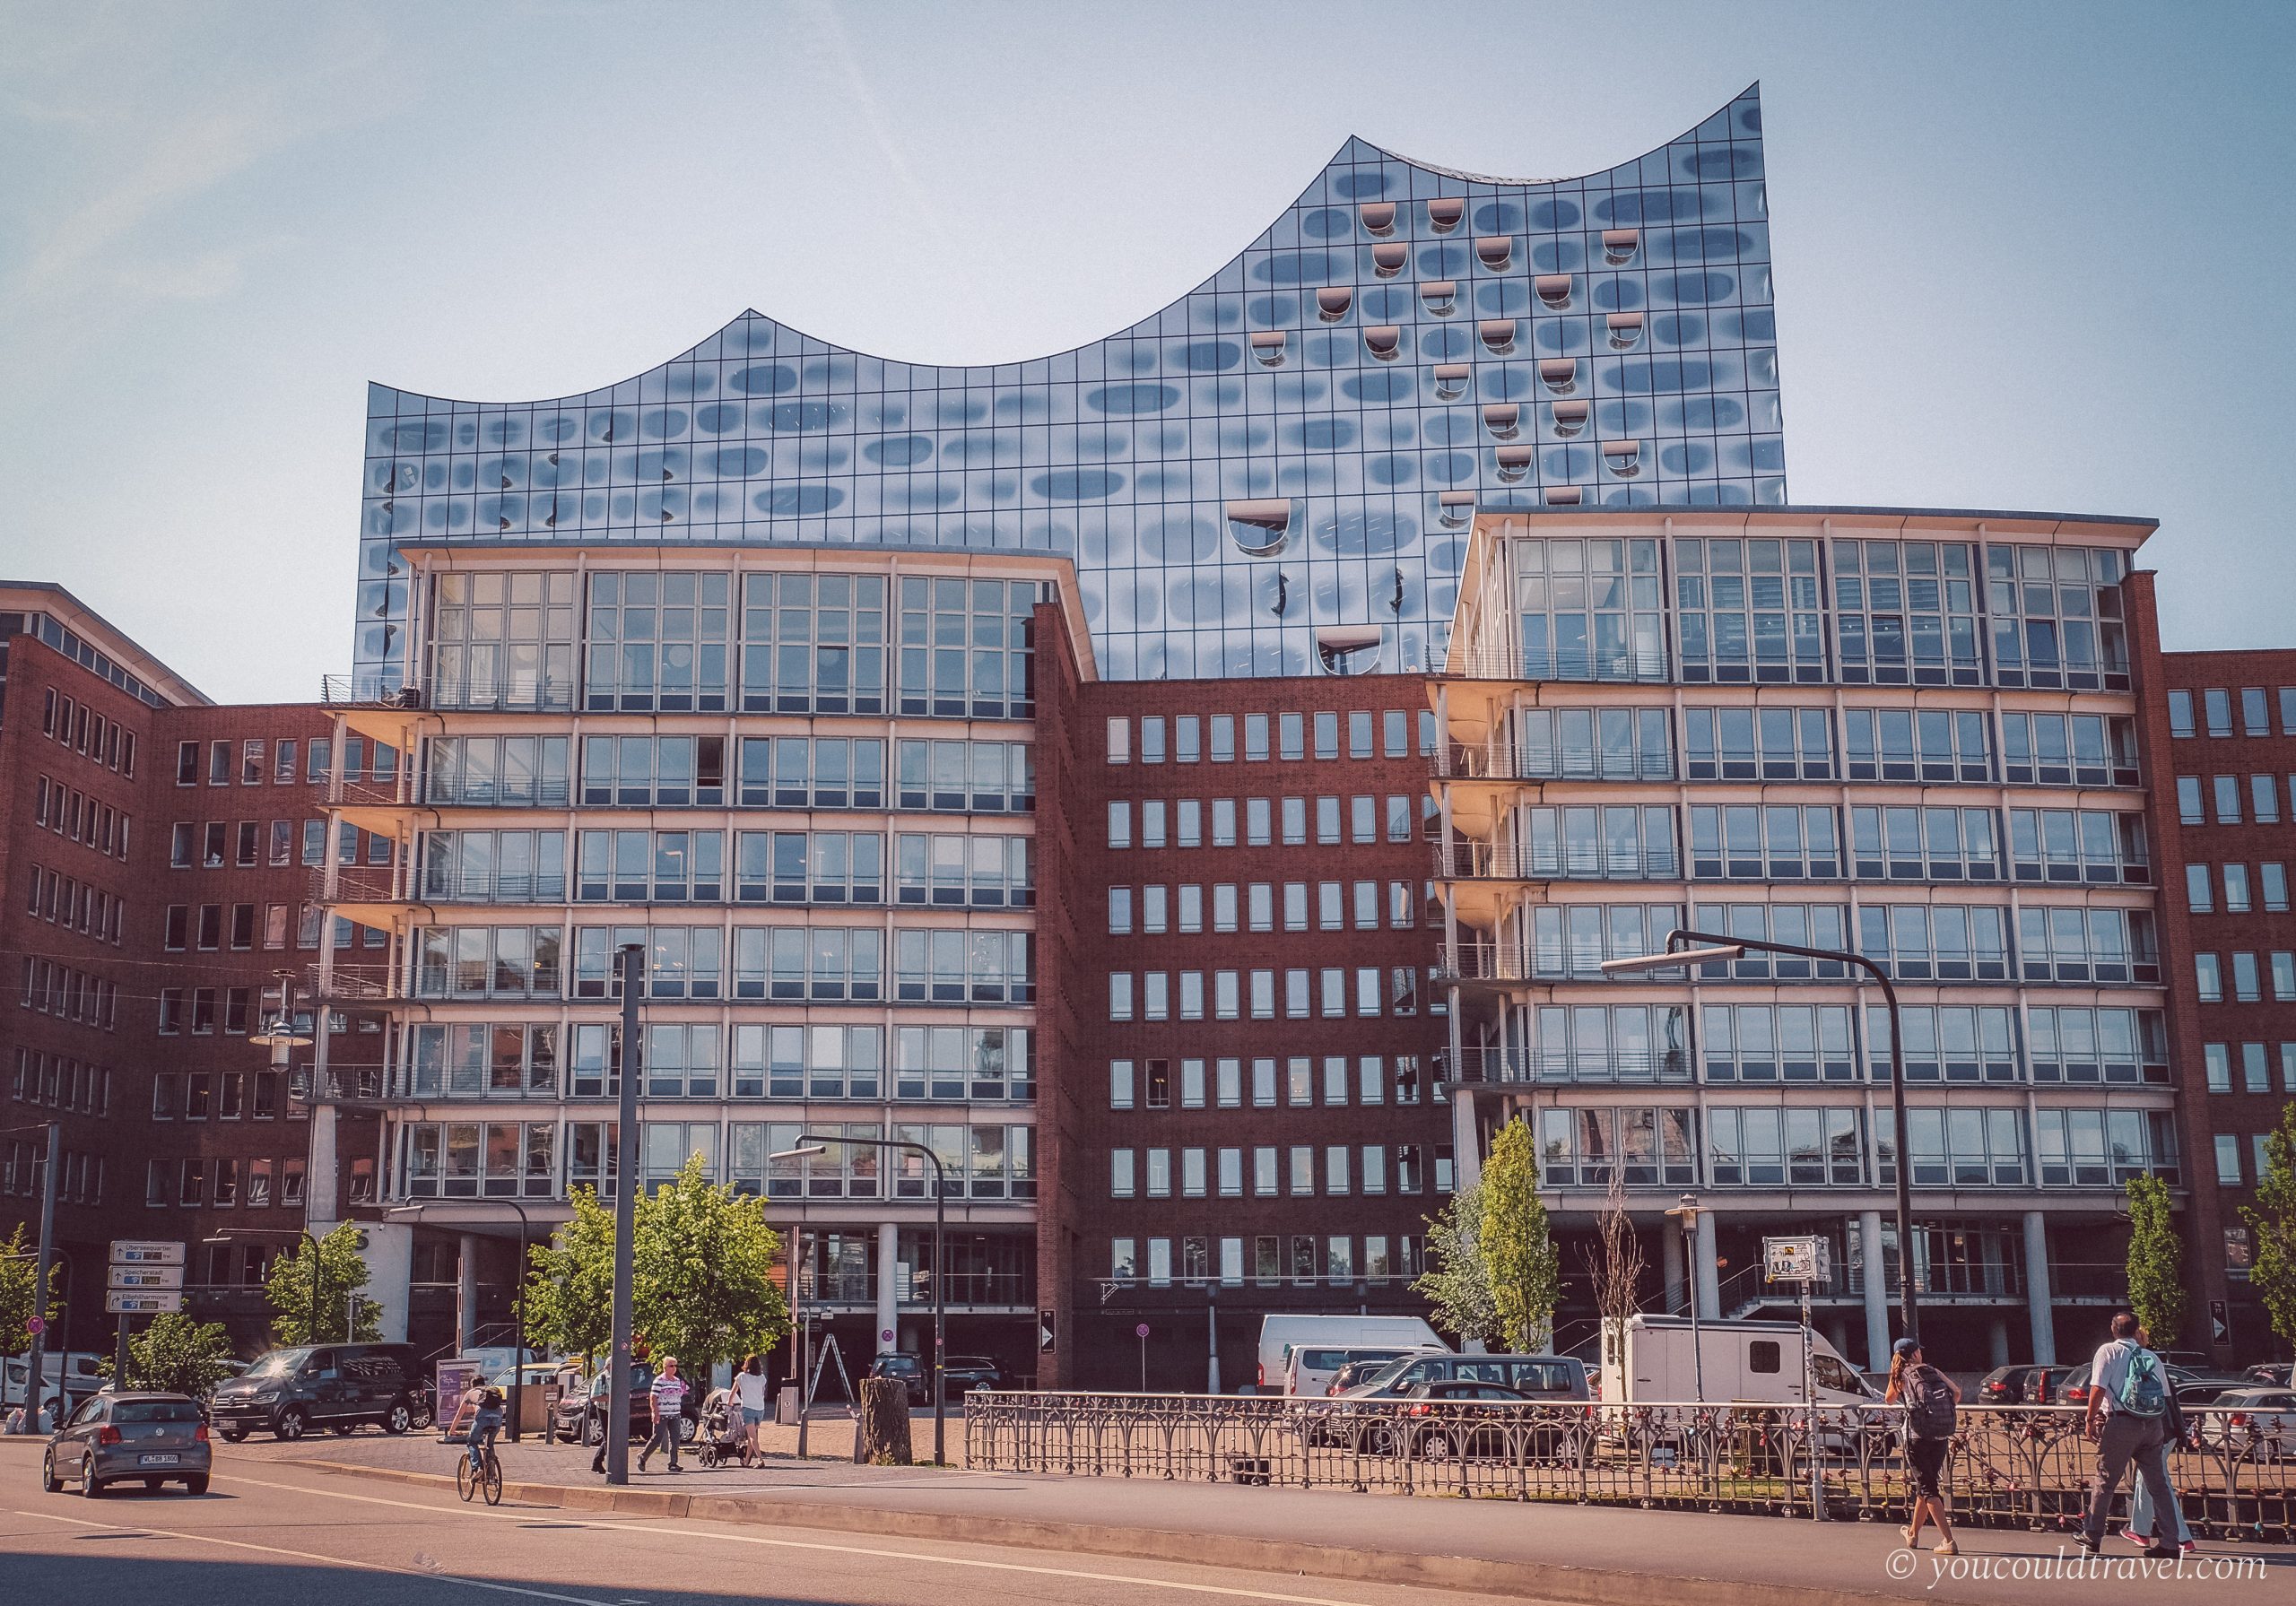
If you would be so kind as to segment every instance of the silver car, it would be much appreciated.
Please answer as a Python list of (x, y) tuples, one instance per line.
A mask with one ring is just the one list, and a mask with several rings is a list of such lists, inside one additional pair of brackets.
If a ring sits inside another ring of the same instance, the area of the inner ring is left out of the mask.
[(201, 1495), (208, 1491), (213, 1453), (197, 1402), (181, 1393), (130, 1392), (98, 1394), (83, 1402), (50, 1438), (42, 1461), (42, 1485), (47, 1493), (61, 1492), (67, 1480), (76, 1480), (83, 1496), (98, 1498), (111, 1483), (139, 1480), (149, 1491), (172, 1480), (183, 1483), (189, 1494)]

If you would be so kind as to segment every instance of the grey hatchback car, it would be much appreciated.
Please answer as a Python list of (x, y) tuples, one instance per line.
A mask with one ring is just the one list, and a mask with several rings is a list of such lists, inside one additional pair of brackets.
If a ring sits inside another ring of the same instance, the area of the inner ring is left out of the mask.
[(189, 1494), (205, 1494), (211, 1479), (212, 1448), (198, 1402), (180, 1393), (132, 1392), (96, 1394), (81, 1404), (50, 1438), (42, 1461), (42, 1487), (48, 1493), (61, 1492), (67, 1480), (77, 1482), (81, 1495), (99, 1498), (112, 1483), (139, 1480), (151, 1491), (171, 1480), (183, 1483)]

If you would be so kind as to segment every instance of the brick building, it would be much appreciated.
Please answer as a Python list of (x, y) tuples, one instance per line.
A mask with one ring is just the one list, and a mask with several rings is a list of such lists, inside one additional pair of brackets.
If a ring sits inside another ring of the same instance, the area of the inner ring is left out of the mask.
[(2250, 1202), (2265, 1164), (2264, 1140), (2296, 1093), (2296, 914), (2290, 910), (2289, 872), (2296, 849), (2296, 651), (2162, 653), (2145, 708), (2152, 832), (2162, 849), (2163, 921), (2172, 1003), (2173, 1053), (2187, 1120), (2184, 1237), (2187, 1282), (2196, 1301), (2179, 1344), (2210, 1349), (2221, 1361), (2244, 1360), (2273, 1348), (2266, 1315), (2245, 1280), (2251, 1240), (2239, 1207)]

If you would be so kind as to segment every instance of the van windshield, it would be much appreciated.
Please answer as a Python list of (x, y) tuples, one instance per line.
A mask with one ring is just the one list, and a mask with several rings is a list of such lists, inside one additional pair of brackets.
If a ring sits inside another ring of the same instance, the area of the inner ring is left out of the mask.
[(273, 1351), (260, 1358), (243, 1376), (250, 1377), (263, 1377), (291, 1376), (300, 1370), (311, 1353), (307, 1348)]
[(1393, 1359), (1360, 1381), (1359, 1386), (1379, 1387), (1387, 1385), (1399, 1376), (1414, 1358), (1407, 1355)]

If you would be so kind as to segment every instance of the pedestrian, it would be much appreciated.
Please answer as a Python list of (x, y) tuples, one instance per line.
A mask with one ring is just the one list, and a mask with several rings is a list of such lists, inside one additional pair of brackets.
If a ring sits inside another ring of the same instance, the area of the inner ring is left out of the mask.
[[(2161, 1535), (2155, 1518), (2155, 1510), (2146, 1484), (2140, 1477), (2132, 1491), (2128, 1524), (2123, 1537), (2145, 1549), (2159, 1543), (2173, 1543), (2180, 1552), (2193, 1550), (2193, 1540), (2170, 1479), (2171, 1499), (2169, 1508), (2175, 1516), (2173, 1534)], [(2173, 1390), (2170, 1391), (2164, 1418), (2164, 1453), (2176, 1448), (2199, 1448)], [(2140, 1327), (2137, 1340), (2149, 1350), (2152, 1345), (2149, 1332)]]
[[(592, 1471), (603, 1475), (606, 1471), (605, 1462), (608, 1437), (612, 1429), (611, 1411), (601, 1410), (598, 1446), (593, 1459)], [(651, 1396), (633, 1393), (629, 1401), (634, 1427), (637, 1414), (641, 1408), (651, 1411)], [(602, 1385), (608, 1375), (602, 1373), (593, 1388)]]
[[(2170, 1395), (2161, 1361), (2138, 1341), (2138, 1320), (2126, 1311), (2113, 1317), (2110, 1341), (2099, 1348), (2092, 1361), (2083, 1422), (2084, 1436), (2098, 1445), (2097, 1468), (2079, 1546), (2084, 1555), (2100, 1553), (2113, 1499), (2123, 1474), (2133, 1467), (2158, 1513), (2175, 1509), (2176, 1500), (2169, 1481), (2165, 1460), (2166, 1417)], [(2144, 1554), (2156, 1559), (2176, 1558), (2180, 1551), (2155, 1532)]]
[(682, 1472), (679, 1456), (683, 1405), (688, 1390), (685, 1383), (678, 1375), (676, 1357), (664, 1356), (649, 1393), (654, 1416), (654, 1429), (639, 1455), (639, 1471), (646, 1471), (648, 1462), (657, 1445), (666, 1445), (669, 1471)]
[(1941, 1538), (1934, 1552), (1947, 1557), (1958, 1556), (1940, 1480), (1957, 1425), (1956, 1408), (1961, 1398), (1961, 1388), (1942, 1372), (1925, 1362), (1919, 1341), (1909, 1333), (1895, 1341), (1885, 1402), (1905, 1405), (1906, 1460), (1916, 1482), (1911, 1503), (1911, 1522), (1900, 1529), (1906, 1549), (1917, 1548), (1925, 1522), (1934, 1522)]
[(733, 1405), (739, 1411), (744, 1431), (744, 1463), (761, 1454), (761, 1434), (766, 1417), (767, 1383), (762, 1358), (753, 1353), (748, 1356), (732, 1381)]

